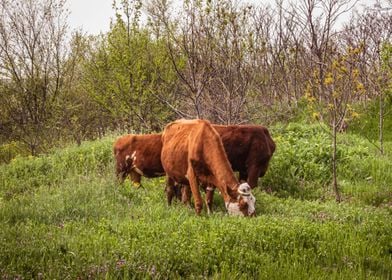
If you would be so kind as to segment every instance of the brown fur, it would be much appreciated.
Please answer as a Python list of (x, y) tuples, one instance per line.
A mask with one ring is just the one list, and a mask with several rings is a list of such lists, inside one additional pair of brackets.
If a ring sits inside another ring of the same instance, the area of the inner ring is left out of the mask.
[[(239, 181), (247, 181), (251, 188), (255, 188), (257, 185), (258, 178), (264, 176), (268, 168), (269, 162), (276, 148), (276, 145), (271, 137), (267, 128), (259, 125), (232, 125), (228, 126), (222, 125), (212, 125), (221, 137), (229, 161), (233, 170), (239, 172)], [(207, 206), (211, 211), (214, 191), (210, 189), (206, 191), (206, 200)], [(186, 189), (181, 191), (183, 192), (182, 200), (185, 204), (189, 201), (190, 192)], [(206, 190), (206, 185), (202, 187)], [(169, 196), (167, 200), (171, 200)], [(176, 190), (177, 194), (180, 191)]]
[(256, 188), (258, 177), (264, 176), (268, 168), (269, 162), (275, 150), (276, 146), (269, 133), (268, 129), (262, 126), (254, 125), (232, 125), (228, 126), (218, 125), (212, 125), (220, 135), (224, 146), (224, 147), (233, 170), (239, 172), (239, 180), (247, 181), (251, 188)]
[[(116, 161), (116, 175), (122, 183), (128, 175), (130, 175), (132, 182), (140, 184), (142, 175), (148, 178), (163, 176), (164, 172), (160, 159), (160, 155), (162, 148), (161, 134), (136, 135), (132, 134), (128, 134), (117, 139), (113, 146), (113, 150)], [(138, 173), (141, 171), (143, 175)], [(135, 157), (131, 158), (133, 154)]]
[(202, 203), (199, 188), (199, 183), (217, 186), (223, 197), (225, 202), (236, 202), (239, 198), (241, 209), (246, 216), (247, 207), (242, 204), (237, 191), (239, 183), (234, 174), (224, 150), (223, 144), (219, 135), (209, 122), (204, 120), (180, 120), (168, 124), (165, 129), (162, 136), (162, 144), (163, 142), (161, 157), (162, 165), (168, 177), (172, 180), (178, 183), (189, 185), (194, 199), (196, 213), (200, 214), (202, 207)]

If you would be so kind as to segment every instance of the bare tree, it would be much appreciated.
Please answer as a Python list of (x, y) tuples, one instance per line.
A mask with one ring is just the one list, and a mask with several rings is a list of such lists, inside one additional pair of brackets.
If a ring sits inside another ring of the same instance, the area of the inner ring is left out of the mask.
[(240, 6), (236, 1), (185, 1), (182, 13), (177, 17), (171, 17), (167, 1), (157, 0), (151, 3), (149, 11), (151, 17), (160, 21), (155, 26), (156, 31), (165, 26), (165, 31), (160, 31), (160, 34), (164, 33), (167, 38), (167, 45), (171, 59), (182, 87), (181, 94), (184, 101), (181, 108), (176, 108), (176, 112), (183, 117), (191, 117), (206, 118), (219, 123), (239, 123), (245, 121), (247, 117), (244, 110), (250, 85), (255, 75), (250, 66), (250, 47), (253, 42), (250, 38), (249, 15), (254, 7), (249, 5)]
[(0, 77), (3, 81), (3, 93), (0, 98), (4, 107), (13, 124), (13, 137), (28, 145), (32, 154), (36, 154), (47, 140), (48, 133), (52, 130), (50, 122), (53, 118), (53, 110), (56, 100), (62, 89), (65, 70), (62, 63), (65, 59), (67, 51), (65, 47), (66, 33), (66, 20), (67, 14), (64, 6), (65, 0), (18, 0), (14, 1), (2, 0), (0, 6)]
[(365, 102), (373, 97), (378, 98), (378, 104), (379, 108), (378, 113), (379, 124), (378, 128), (379, 136), (379, 150), (382, 155), (384, 151), (383, 142), (383, 124), (386, 113), (384, 110), (385, 105), (384, 102), (385, 96), (384, 92), (388, 84), (388, 78), (390, 69), (383, 67), (382, 54), (383, 50), (386, 46), (391, 44), (392, 34), (392, 8), (383, 7), (379, 0), (372, 7), (368, 7), (363, 14), (357, 13), (350, 24), (346, 26), (346, 39), (348, 43), (361, 45), (363, 50), (362, 57), (361, 76), (366, 88), (369, 92), (366, 96)]
[(334, 74), (338, 72), (333, 66), (338, 60), (334, 54), (339, 53), (336, 45), (338, 33), (334, 29), (337, 21), (342, 14), (352, 9), (357, 1), (345, 0), (329, 0), (325, 1), (317, 0), (303, 0), (298, 3), (292, 3), (291, 13), (296, 16), (298, 22), (302, 25), (305, 32), (305, 42), (309, 51), (310, 68), (312, 69), (312, 73), (308, 83), (312, 85), (309, 89), (308, 96), (317, 101), (320, 107), (328, 105), (330, 109), (326, 114), (322, 114), (323, 111), (317, 112), (319, 118), (328, 117), (327, 122), (332, 130), (332, 165), (333, 181), (332, 186), (338, 203), (341, 199), (337, 181), (337, 139), (336, 134), (344, 123), (347, 104), (352, 96), (343, 91), (339, 91), (335, 88), (337, 80)]

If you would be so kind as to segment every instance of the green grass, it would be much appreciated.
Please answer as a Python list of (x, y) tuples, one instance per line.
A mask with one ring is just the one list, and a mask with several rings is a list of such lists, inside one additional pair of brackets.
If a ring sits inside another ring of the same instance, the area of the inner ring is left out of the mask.
[[(204, 211), (201, 217), (195, 216), (194, 211), (176, 202), (171, 207), (167, 207), (164, 192), (164, 179), (144, 180), (145, 189), (134, 189), (128, 181), (124, 186), (117, 185), (114, 176), (114, 164), (111, 150), (113, 138), (84, 143), (81, 147), (68, 147), (39, 158), (17, 158), (9, 164), (0, 166), (0, 277), (7, 279), (21, 277), (28, 279), (174, 279), (178, 278), (207, 279), (392, 279), (392, 231), (391, 164), (390, 156), (379, 157), (367, 141), (355, 135), (342, 135), (340, 139), (340, 181), (345, 202), (336, 204), (329, 193), (329, 136), (318, 126), (298, 124), (271, 128), (278, 147), (265, 178), (259, 182), (262, 188), (255, 189), (257, 218), (230, 217), (226, 215), (221, 197), (216, 194), (214, 200), (215, 213), (209, 216)], [(269, 188), (272, 194), (262, 191)], [(389, 152), (392, 146), (388, 143)]]

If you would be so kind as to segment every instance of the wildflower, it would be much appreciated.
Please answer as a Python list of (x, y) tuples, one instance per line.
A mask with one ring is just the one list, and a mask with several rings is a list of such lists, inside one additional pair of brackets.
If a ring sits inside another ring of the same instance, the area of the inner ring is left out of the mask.
[(334, 60), (332, 64), (332, 69), (337, 69), (339, 65), (339, 62), (336, 60)]
[(315, 97), (311, 96), (310, 95), (307, 99), (308, 102), (311, 103), (315, 101), (317, 99)]
[(347, 69), (345, 66), (341, 66), (340, 68), (341, 72), (346, 73), (347, 73), (348, 70)]
[(361, 93), (362, 93), (366, 90), (365, 89), (364, 85), (360, 82), (358, 82), (356, 86), (356, 90)]
[(336, 99), (337, 98), (339, 97), (339, 93), (337, 91), (333, 91), (332, 93), (332, 97)]
[(354, 69), (352, 73), (353, 73), (353, 77), (355, 78), (359, 76), (359, 69), (355, 68), (357, 69)]
[(354, 119), (359, 118), (360, 115), (356, 112), (352, 112), (351, 115), (352, 118)]
[(333, 83), (334, 81), (334, 80), (331, 73), (330, 73), (328, 74), (327, 75), (325, 79), (324, 78), (324, 83), (325, 85), (329, 85)]

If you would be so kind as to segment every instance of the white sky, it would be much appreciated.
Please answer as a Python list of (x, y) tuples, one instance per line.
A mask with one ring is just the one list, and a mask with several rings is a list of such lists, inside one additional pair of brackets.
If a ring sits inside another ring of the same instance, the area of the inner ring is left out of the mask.
[[(72, 29), (81, 29), (85, 32), (96, 35), (101, 32), (105, 33), (109, 31), (110, 23), (110, 19), (114, 17), (114, 11), (112, 7), (113, 0), (67, 0), (67, 5), (70, 11), (69, 18), (69, 24)], [(372, 5), (376, 0), (360, 0), (355, 8), (360, 9), (363, 4)], [(249, 0), (245, 2), (251, 2), (256, 3), (260, 1), (264, 3), (274, 3), (274, 0)], [(348, 19), (349, 15), (347, 14), (342, 17), (343, 22)], [(174, 2), (182, 2), (182, 0), (174, 0)], [(385, 0), (381, 1), (385, 3)]]
[(68, 21), (71, 29), (81, 29), (89, 34), (97, 35), (101, 32), (105, 33), (105, 32), (109, 31), (110, 21), (111, 18), (114, 18), (114, 11), (112, 7), (112, 0), (67, 0), (67, 6), (70, 12)]

